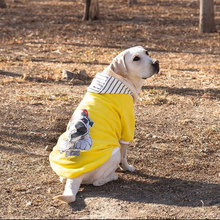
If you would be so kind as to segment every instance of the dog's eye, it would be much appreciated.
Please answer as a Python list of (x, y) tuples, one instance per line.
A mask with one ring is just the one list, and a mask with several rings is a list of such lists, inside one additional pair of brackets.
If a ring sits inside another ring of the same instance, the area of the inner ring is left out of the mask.
[(148, 51), (145, 52), (146, 54), (147, 55), (149, 56), (149, 55)]
[(135, 56), (133, 59), (133, 61), (139, 61), (140, 59), (140, 57), (139, 56)]

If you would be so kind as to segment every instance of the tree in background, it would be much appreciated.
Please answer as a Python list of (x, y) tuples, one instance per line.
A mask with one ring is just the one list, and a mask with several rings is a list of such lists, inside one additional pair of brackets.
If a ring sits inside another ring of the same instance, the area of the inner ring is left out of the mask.
[[(99, 5), (98, 0), (84, 0), (85, 2), (84, 11), (84, 15), (82, 20), (84, 21), (87, 20), (95, 20), (99, 19)], [(137, 3), (137, 0), (128, 0), (128, 5), (131, 6), (132, 6), (132, 5)]]
[(4, 0), (0, 0), (0, 8), (6, 8), (6, 4)]
[(134, 4), (137, 4), (137, 0), (128, 0), (128, 5), (131, 6)]
[(215, 23), (214, 18), (214, 4), (213, 0), (200, 0), (200, 13), (199, 28), (199, 32), (202, 33), (211, 33), (216, 31)]
[(83, 21), (88, 20), (95, 20), (99, 19), (99, 7), (98, 0), (85, 0), (84, 13), (83, 19), (82, 19)]

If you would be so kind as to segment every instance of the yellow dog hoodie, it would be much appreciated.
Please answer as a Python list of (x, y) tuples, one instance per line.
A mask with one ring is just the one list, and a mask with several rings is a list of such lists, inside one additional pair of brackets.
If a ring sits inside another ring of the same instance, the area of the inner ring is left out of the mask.
[[(107, 161), (111, 156), (114, 149), (120, 146), (120, 141), (124, 141), (128, 142), (133, 140), (134, 134), (134, 128), (135, 124), (133, 108), (133, 100), (132, 93), (129, 89), (121, 80), (102, 72), (97, 74), (88, 88), (88, 90), (85, 96), (75, 111), (72, 118), (69, 123), (66, 131), (60, 136), (56, 145), (51, 153), (49, 158), (52, 169), (56, 172), (58, 176), (69, 178), (73, 178), (95, 169)], [(88, 112), (89, 119), (93, 122), (91, 128), (87, 130), (86, 135), (71, 140), (71, 136), (69, 128), (71, 121), (74, 121), (74, 117), (75, 113), (82, 110)], [(80, 154), (68, 154), (62, 146), (64, 142), (64, 140), (69, 141), (70, 151), (75, 149), (76, 147)], [(84, 146), (82, 150), (80, 146)]]

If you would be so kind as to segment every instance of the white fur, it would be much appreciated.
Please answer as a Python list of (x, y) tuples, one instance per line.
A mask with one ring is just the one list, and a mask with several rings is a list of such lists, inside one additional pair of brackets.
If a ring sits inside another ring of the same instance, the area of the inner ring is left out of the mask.
[[(124, 51), (114, 58), (110, 65), (104, 70), (111, 75), (114, 75), (114, 77), (120, 78), (124, 83), (133, 92), (135, 100), (140, 91), (143, 84), (145, 78), (147, 78), (151, 76), (155, 73), (159, 71), (159, 69), (156, 70), (153, 64), (155, 61), (148, 56), (145, 49), (140, 46), (136, 46), (138, 47), (133, 47)], [(57, 196), (53, 198), (69, 203), (74, 202), (76, 198), (77, 193), (81, 184), (92, 184), (95, 186), (100, 186), (110, 181), (118, 179), (118, 175), (115, 172), (121, 161), (121, 167), (123, 170), (127, 170), (132, 172), (136, 169), (133, 166), (128, 164), (127, 159), (127, 148), (129, 143), (122, 140), (120, 141), (121, 149), (117, 148), (113, 151), (112, 155), (109, 160), (94, 170), (83, 174), (75, 178), (69, 179), (60, 178), (61, 182), (65, 184), (65, 189), (63, 195)], [(138, 61), (134, 61), (134, 57), (136, 57), (137, 55), (140, 59)]]

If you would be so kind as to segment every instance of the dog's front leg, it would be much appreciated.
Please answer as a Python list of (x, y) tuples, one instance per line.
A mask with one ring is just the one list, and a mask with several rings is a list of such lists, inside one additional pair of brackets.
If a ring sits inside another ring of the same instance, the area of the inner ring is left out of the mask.
[(133, 166), (128, 164), (127, 159), (127, 149), (129, 145), (129, 142), (120, 141), (121, 149), (121, 163), (120, 163), (122, 170), (126, 171), (127, 170), (131, 172), (135, 171), (135, 168)]

